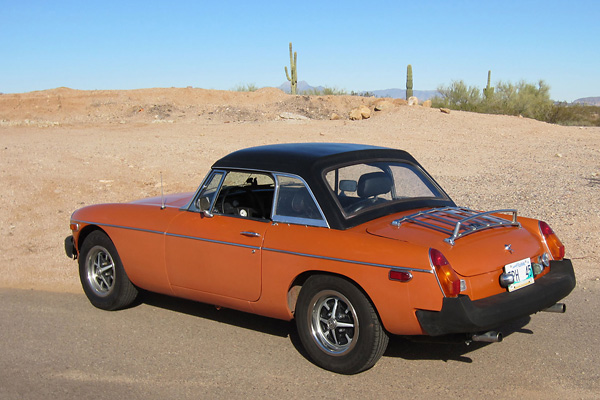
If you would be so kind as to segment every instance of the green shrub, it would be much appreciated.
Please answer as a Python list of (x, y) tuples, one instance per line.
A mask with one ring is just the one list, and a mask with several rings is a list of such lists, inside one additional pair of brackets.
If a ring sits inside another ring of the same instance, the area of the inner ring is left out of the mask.
[(440, 86), (437, 91), (442, 95), (431, 100), (434, 107), (443, 107), (458, 110), (495, 114), (516, 115), (546, 121), (551, 117), (553, 103), (549, 95), (549, 86), (540, 80), (537, 85), (522, 81), (516, 84), (499, 82), (495, 87), (493, 96), (482, 96), (482, 92), (478, 87), (468, 86), (462, 81), (455, 81), (448, 87)]
[(235, 92), (255, 92), (260, 88), (253, 83), (248, 83), (247, 85), (241, 84), (235, 86), (232, 90)]
[(458, 81), (453, 81), (449, 87), (440, 86), (437, 90), (441, 95), (441, 97), (436, 96), (432, 100), (433, 107), (448, 108), (456, 110), (480, 112), (482, 99), (479, 88), (472, 86), (467, 86), (464, 81), (460, 80)]
[(247, 85), (241, 84), (236, 85), (233, 89), (233, 91), (242, 92), (253, 92), (259, 89), (255, 84), (251, 83), (252, 84), (245, 84)]
[(316, 96), (333, 95), (347, 95), (347, 92), (343, 89), (325, 87), (321, 90), (317, 88), (314, 88), (307, 90), (301, 92), (302, 95)]
[(563, 125), (572, 126), (600, 126), (600, 107), (578, 104), (568, 104), (563, 102), (553, 105), (549, 118), (547, 122)]

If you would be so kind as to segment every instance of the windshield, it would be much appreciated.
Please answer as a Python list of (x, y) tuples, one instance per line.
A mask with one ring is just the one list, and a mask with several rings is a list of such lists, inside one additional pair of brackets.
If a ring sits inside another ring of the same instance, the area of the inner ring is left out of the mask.
[(393, 203), (417, 199), (448, 199), (445, 195), (429, 177), (419, 168), (412, 164), (393, 161), (379, 161), (375, 162), (366, 162), (349, 165), (330, 170), (325, 175), (326, 180), (345, 216), (350, 217), (367, 210), (380, 207)]

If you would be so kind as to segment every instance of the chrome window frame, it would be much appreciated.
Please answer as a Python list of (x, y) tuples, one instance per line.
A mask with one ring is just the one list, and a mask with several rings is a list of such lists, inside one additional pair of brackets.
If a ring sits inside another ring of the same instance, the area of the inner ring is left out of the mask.
[(198, 212), (204, 212), (197, 206), (197, 202), (200, 197), (202, 193), (206, 188), (208, 183), (215, 174), (221, 173), (223, 174), (219, 183), (218, 187), (216, 188), (215, 195), (211, 202), (209, 209), (204, 211), (212, 212), (217, 196), (221, 189), (223, 183), (228, 171), (223, 169), (211, 169), (205, 177), (194, 195), (191, 199), (189, 204), (183, 207), (189, 211)]
[[(281, 173), (273, 172), (275, 179), (275, 190), (272, 210), (271, 213), (271, 218), (273, 222), (280, 223), (285, 223), (308, 226), (330, 228), (329, 224), (317, 200), (309, 186), (303, 178), (297, 175), (286, 173)], [(299, 180), (307, 190), (316, 207), (322, 219), (317, 219), (303, 218), (279, 215), (277, 213), (277, 205), (279, 196), (280, 186), (278, 178), (281, 177), (285, 177)]]
[[(197, 201), (200, 197), (211, 177), (218, 173), (224, 173), (216, 191), (216, 195), (212, 200), (209, 212), (212, 212), (216, 200), (221, 190), (225, 178), (229, 172), (238, 171), (247, 171), (255, 173), (261, 173), (271, 175), (275, 183), (275, 188), (273, 196), (273, 203), (271, 209), (270, 218), (273, 223), (285, 223), (299, 225), (318, 227), (331, 228), (324, 214), (320, 205), (306, 181), (300, 176), (293, 174), (261, 170), (237, 168), (221, 168), (210, 170), (205, 177), (189, 203), (181, 209), (196, 212), (203, 212), (197, 206)], [(299, 180), (305, 187), (316, 206), (321, 217), (321, 220), (315, 219), (294, 217), (282, 216), (276, 214), (277, 203), (280, 187), (278, 177), (286, 177)]]

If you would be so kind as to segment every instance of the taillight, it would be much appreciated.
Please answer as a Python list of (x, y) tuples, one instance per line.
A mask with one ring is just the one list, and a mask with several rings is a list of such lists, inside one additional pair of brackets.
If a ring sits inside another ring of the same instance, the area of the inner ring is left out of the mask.
[(542, 221), (539, 221), (539, 229), (545, 240), (548, 248), (551, 253), (554, 260), (562, 260), (565, 255), (565, 247), (557, 236), (548, 224)]
[(435, 269), (436, 274), (441, 287), (446, 297), (457, 297), (461, 290), (461, 281), (458, 275), (453, 269), (446, 258), (439, 250), (431, 248), (429, 251), (429, 255), (431, 262)]

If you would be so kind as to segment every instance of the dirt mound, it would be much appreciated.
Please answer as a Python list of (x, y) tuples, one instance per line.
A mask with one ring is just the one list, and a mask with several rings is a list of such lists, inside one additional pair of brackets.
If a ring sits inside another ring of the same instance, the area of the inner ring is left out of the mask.
[(0, 94), (0, 120), (3, 126), (20, 126), (24, 125), (43, 126), (119, 123), (144, 123), (151, 122), (162, 123), (212, 121), (227, 121), (232, 122), (251, 121), (255, 122), (274, 120), (280, 118), (281, 113), (290, 113), (317, 120), (329, 120), (333, 112), (346, 119), (350, 110), (361, 105), (372, 107), (376, 99), (353, 96), (291, 96), (276, 88), (263, 88), (253, 92), (241, 92), (210, 90), (191, 88), (160, 88), (123, 91), (119, 90), (102, 90), (82, 91), (62, 87), (56, 89), (17, 94)]

